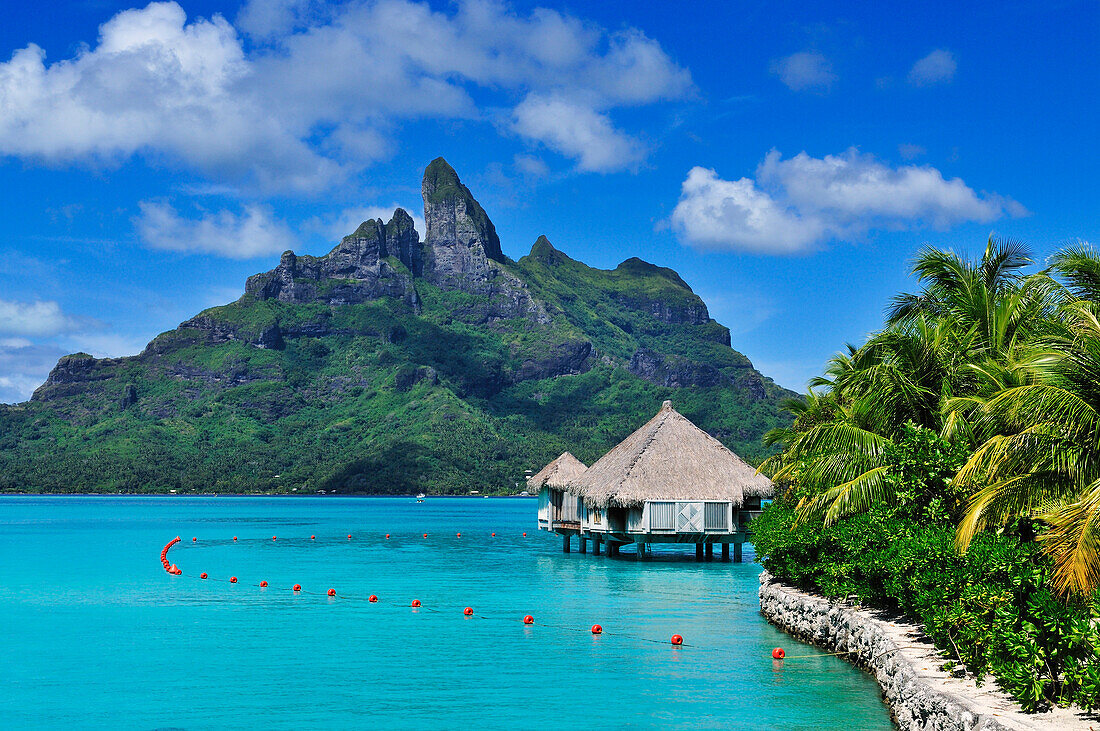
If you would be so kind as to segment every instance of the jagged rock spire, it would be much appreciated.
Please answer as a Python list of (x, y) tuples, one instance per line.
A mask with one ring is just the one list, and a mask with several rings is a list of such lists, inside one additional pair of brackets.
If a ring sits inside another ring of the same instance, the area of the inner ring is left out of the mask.
[(454, 169), (441, 157), (431, 162), (425, 170), (422, 185), (426, 225), (425, 240), (434, 252), (435, 268), (453, 272), (463, 272), (476, 267), (485, 257), (502, 263), (506, 260), (501, 250), (500, 241), (494, 226), (482, 207), (474, 198), (467, 187), (463, 185)]

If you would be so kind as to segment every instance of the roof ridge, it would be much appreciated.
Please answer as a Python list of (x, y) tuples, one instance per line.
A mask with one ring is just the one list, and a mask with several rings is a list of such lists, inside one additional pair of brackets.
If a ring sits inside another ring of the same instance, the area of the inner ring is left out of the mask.
[[(652, 429), (642, 445), (630, 462), (627, 468), (623, 473), (616, 486), (622, 485), (631, 474), (635, 466), (656, 438), (657, 434), (667, 421), (669, 416), (675, 411), (672, 408), (666, 409), (663, 408), (653, 420), (658, 422)], [(610, 497), (617, 493), (611, 493)]]

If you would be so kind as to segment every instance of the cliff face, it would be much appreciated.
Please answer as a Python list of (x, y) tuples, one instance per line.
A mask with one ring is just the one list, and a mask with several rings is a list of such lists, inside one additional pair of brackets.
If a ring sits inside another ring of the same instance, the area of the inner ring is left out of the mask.
[(760, 434), (783, 421), (777, 402), (786, 395), (730, 346), (729, 331), (711, 319), (704, 303), (674, 271), (630, 258), (611, 271), (594, 269), (565, 255), (542, 236), (518, 263), (504, 256), (493, 222), (450, 166), (441, 157), (427, 166), (422, 183), (426, 232), (422, 241), (407, 211), (397, 208), (390, 221), (367, 220), (323, 257), (284, 252), (276, 268), (250, 277), (238, 302), (206, 310), (152, 341), (139, 356), (104, 361), (81, 353), (63, 358), (26, 406), (0, 411), (0, 460), (0, 488), (58, 489), (75, 481), (85, 489), (155, 489), (169, 485), (186, 490), (210, 482), (231, 489), (323, 486), (371, 492), (419, 489), (429, 481), (445, 489), (499, 489), (566, 449), (590, 461), (625, 434), (661, 400), (671, 398), (693, 419), (748, 458), (761, 453)]

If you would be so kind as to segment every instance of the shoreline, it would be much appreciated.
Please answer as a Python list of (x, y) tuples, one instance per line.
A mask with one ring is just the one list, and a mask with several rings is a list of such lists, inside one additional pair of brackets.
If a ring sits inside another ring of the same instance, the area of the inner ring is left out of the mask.
[(760, 575), (760, 611), (766, 620), (796, 638), (839, 655), (872, 675), (879, 684), (896, 724), (903, 731), (947, 730), (972, 731), (1087, 731), (1100, 728), (1100, 716), (1089, 715), (1077, 708), (1057, 708), (1045, 713), (1025, 714), (1009, 696), (997, 690), (991, 675), (980, 688), (972, 676), (957, 677), (939, 668), (945, 661), (919, 626), (901, 621), (883, 612), (853, 606), (799, 590), (781, 583), (765, 570)]

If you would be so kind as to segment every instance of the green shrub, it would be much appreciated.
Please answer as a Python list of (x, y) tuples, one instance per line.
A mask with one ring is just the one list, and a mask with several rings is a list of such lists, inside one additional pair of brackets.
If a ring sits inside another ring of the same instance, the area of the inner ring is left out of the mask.
[(1051, 562), (1036, 544), (1011, 533), (978, 535), (965, 555), (955, 550), (953, 526), (909, 517), (885, 506), (841, 521), (829, 528), (807, 524), (795, 525), (793, 505), (780, 498), (753, 523), (755, 548), (762, 564), (781, 581), (832, 597), (857, 596), (864, 605), (895, 611), (921, 622), (938, 648), (953, 662), (961, 662), (980, 679), (988, 674), (1028, 711), (1075, 703), (1086, 709), (1100, 708), (1100, 594), (1089, 600), (1062, 600), (1049, 589)]

